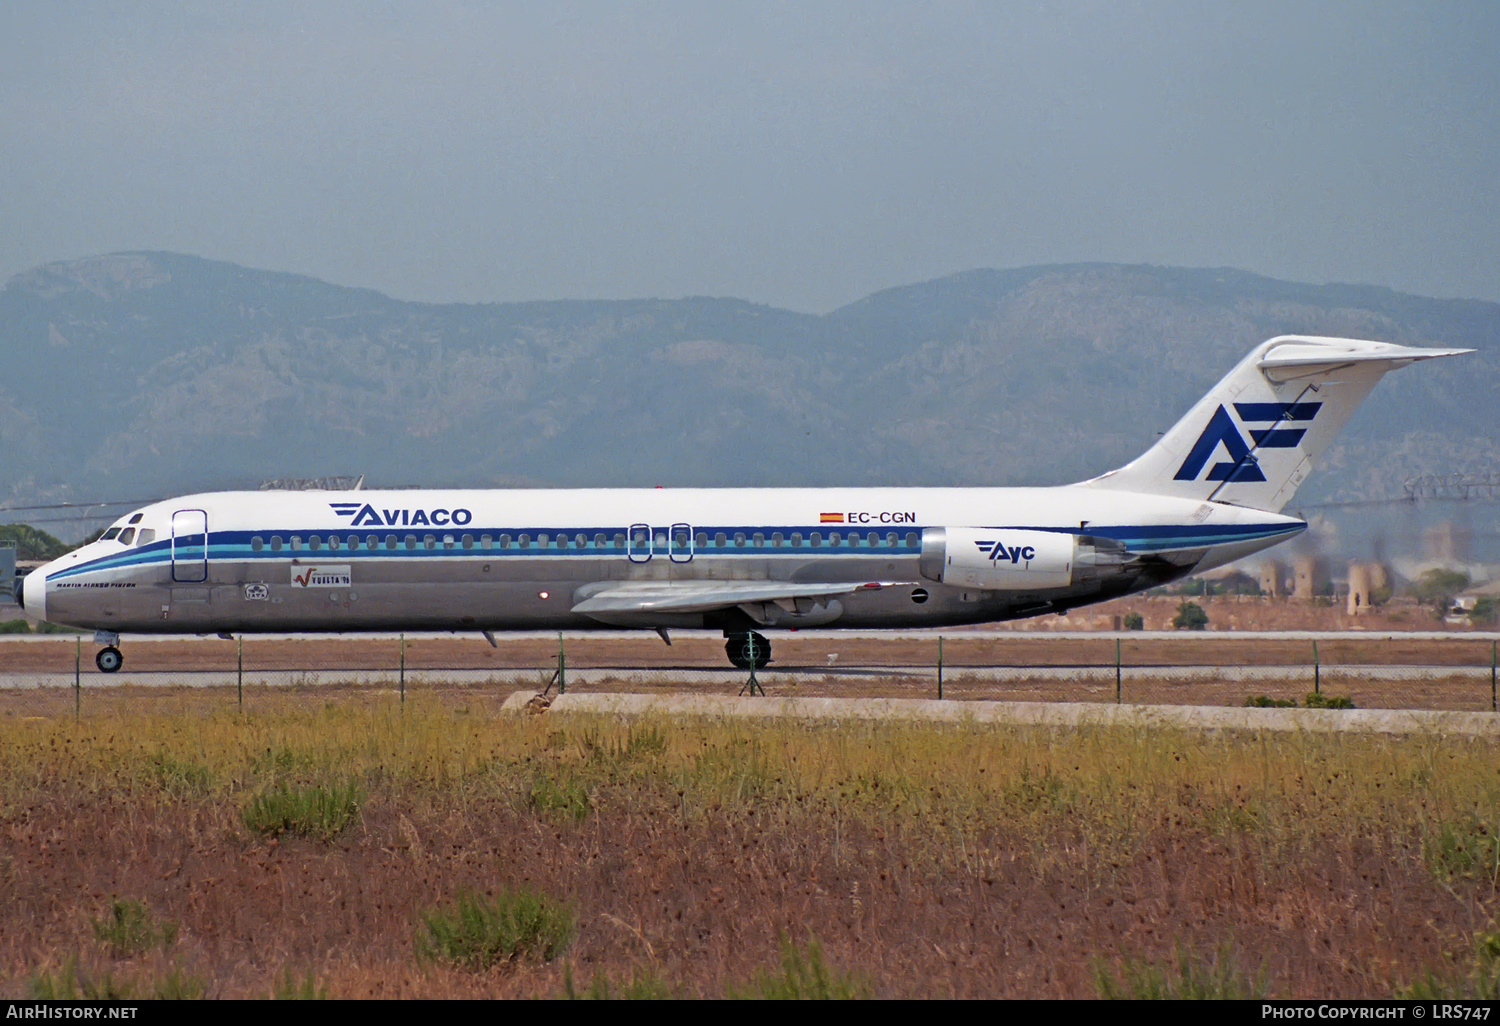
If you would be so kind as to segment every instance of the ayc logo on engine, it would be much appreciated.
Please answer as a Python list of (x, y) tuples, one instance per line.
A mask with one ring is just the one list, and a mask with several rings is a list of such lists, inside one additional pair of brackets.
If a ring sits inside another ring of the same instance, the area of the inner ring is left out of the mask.
[(1023, 560), (1028, 562), (1036, 558), (1036, 549), (1030, 545), (1007, 548), (1003, 540), (992, 541), (988, 540), (976, 540), (975, 544), (981, 552), (993, 562), (1007, 561), (1013, 564), (1018, 564)]
[[(1208, 470), (1206, 481), (1264, 482), (1266, 479), (1252, 450), (1296, 447), (1305, 435), (1306, 428), (1263, 427), (1249, 429), (1249, 444), (1224, 406), (1220, 405), (1178, 470), (1174, 480), (1197, 480), (1205, 465), (1221, 444), (1229, 457), (1229, 461), (1214, 463)], [(1318, 402), (1304, 403), (1272, 403), (1233, 403), (1236, 413), (1245, 425), (1275, 425), (1284, 422), (1311, 422), (1323, 404)]]

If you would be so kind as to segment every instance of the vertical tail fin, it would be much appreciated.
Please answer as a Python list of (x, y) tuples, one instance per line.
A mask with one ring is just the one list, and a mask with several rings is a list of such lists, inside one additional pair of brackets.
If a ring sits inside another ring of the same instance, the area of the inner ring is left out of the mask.
[(1219, 501), (1271, 511), (1281, 510), (1310, 472), (1313, 464), (1385, 372), (1415, 361), (1470, 352), (1465, 349), (1421, 349), (1371, 341), (1305, 336), (1280, 336), (1257, 346), (1147, 452), (1122, 468), (1083, 483), (1089, 487)]

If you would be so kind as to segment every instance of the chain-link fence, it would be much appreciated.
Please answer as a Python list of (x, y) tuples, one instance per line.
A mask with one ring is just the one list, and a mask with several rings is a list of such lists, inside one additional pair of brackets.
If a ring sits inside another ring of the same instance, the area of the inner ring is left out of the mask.
[[(1148, 633), (1049, 634), (989, 630), (938, 634), (821, 632), (725, 638), (705, 633), (673, 635), (670, 647), (651, 632), (500, 636), (493, 647), (481, 637), (453, 635), (125, 639), (122, 669), (104, 674), (95, 668), (96, 645), (88, 638), (60, 636), (0, 638), (0, 716), (81, 716), (102, 711), (241, 708), (432, 696), (448, 702), (489, 707), (520, 691), (554, 694), (566, 691), (893, 698), (1209, 705), (1349, 704), (1362, 708), (1494, 711), (1496, 707), (1496, 635), (1299, 635)], [(765, 659), (764, 642), (772, 658), (752, 671), (730, 663)]]

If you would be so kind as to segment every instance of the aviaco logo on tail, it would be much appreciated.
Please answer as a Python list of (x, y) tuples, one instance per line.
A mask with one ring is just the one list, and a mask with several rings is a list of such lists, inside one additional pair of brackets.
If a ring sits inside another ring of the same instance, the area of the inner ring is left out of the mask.
[(329, 503), (331, 507), (339, 517), (352, 517), (349, 527), (375, 526), (465, 526), (473, 520), (471, 511), (461, 508), (450, 510), (442, 508), (425, 509), (417, 508), (377, 509), (368, 503)]
[(1030, 561), (1036, 558), (1036, 549), (1032, 546), (1019, 546), (1008, 549), (1003, 541), (976, 540), (975, 544), (981, 552), (994, 562), (1007, 561), (1013, 564), (1018, 564), (1021, 560)]
[[(1297, 447), (1307, 428), (1266, 427), (1249, 427), (1249, 444), (1224, 405), (1219, 405), (1205, 429), (1188, 454), (1175, 476), (1175, 480), (1196, 480), (1218, 446), (1222, 444), (1230, 461), (1214, 463), (1208, 470), (1206, 481), (1261, 482), (1266, 481), (1253, 450)], [(1285, 422), (1311, 422), (1321, 407), (1321, 402), (1295, 403), (1265, 403), (1233, 403), (1236, 414), (1245, 425), (1278, 425)]]

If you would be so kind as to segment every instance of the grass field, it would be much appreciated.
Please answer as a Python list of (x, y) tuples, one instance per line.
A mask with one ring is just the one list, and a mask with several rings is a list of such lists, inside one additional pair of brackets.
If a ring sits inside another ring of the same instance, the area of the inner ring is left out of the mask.
[(496, 717), (490, 705), (424, 695), (324, 705), (259, 703), (254, 713), (134, 711), (0, 721), (0, 991), (6, 996), (406, 997), (529, 996), (829, 996), (1080, 997), (1165, 994), (1379, 997), (1405, 993), (1494, 996), (1500, 947), (1500, 763), (1493, 743), (1444, 739), (957, 727)]

